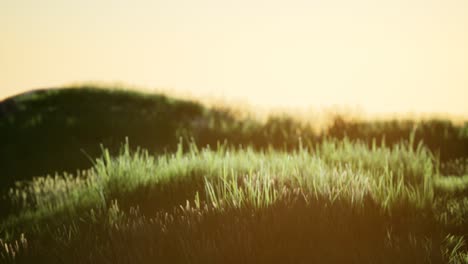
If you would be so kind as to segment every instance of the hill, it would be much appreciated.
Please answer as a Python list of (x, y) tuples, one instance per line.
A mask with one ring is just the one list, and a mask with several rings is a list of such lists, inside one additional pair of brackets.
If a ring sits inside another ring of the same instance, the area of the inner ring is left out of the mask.
[(188, 127), (188, 123), (203, 114), (203, 107), (199, 104), (187, 101), (172, 99), (162, 95), (153, 95), (121, 90), (114, 90), (94, 89), (90, 87), (84, 87), (80, 89), (46, 90), (34, 91), (8, 99), (1, 104), (2, 113), (0, 119), (0, 166), (2, 170), (2, 186), (15, 180), (30, 179), (34, 176), (38, 176), (57, 172), (68, 171), (74, 172), (78, 169), (84, 169), (92, 166), (92, 162), (88, 157), (96, 157), (101, 153), (100, 144), (104, 145), (112, 150), (116, 150), (127, 136), (136, 145), (142, 146), (148, 149), (161, 151), (175, 146), (178, 139), (178, 130), (184, 127)]
[[(0, 262), (7, 263), (257, 263), (468, 263), (467, 229), (468, 209), (467, 124), (457, 125), (445, 120), (412, 121), (406, 120), (347, 121), (345, 117), (337, 117), (318, 133), (313, 127), (313, 120), (307, 122), (288, 115), (270, 116), (265, 122), (250, 116), (242, 117), (225, 108), (209, 108), (198, 102), (123, 90), (83, 87), (79, 89), (40, 90), (10, 98), (0, 104)], [(52, 176), (44, 175), (55, 171), (70, 171)]]
[(247, 145), (259, 149), (272, 148), (286, 150), (295, 148), (300, 143), (311, 145), (321, 142), (325, 138), (349, 138), (353, 140), (361, 140), (371, 145), (374, 140), (378, 143), (385, 141), (389, 146), (408, 139), (413, 131), (416, 143), (421, 140), (444, 162), (451, 161), (464, 162), (468, 155), (468, 122), (463, 126), (457, 126), (447, 120), (409, 121), (383, 120), (371, 122), (353, 121), (346, 121), (345, 117), (336, 117), (329, 127), (325, 128), (319, 133), (312, 129), (313, 120), (302, 121), (286, 115), (272, 116), (264, 123), (254, 117), (238, 118), (230, 109), (208, 108), (199, 102), (178, 99), (159, 94), (153, 94), (117, 89), (98, 89), (94, 87), (82, 87), (77, 89), (36, 90), (0, 102), (0, 167), (2, 171), (0, 182), (2, 187), (12, 186), (13, 181), (28, 179), (37, 176), (65, 172), (73, 172), (91, 167), (94, 159), (100, 155), (102, 145), (108, 148), (112, 153), (116, 153), (125, 139), (129, 138), (132, 146), (139, 146), (153, 153), (161, 153), (174, 150), (181, 137), (186, 142), (193, 140), (199, 146), (216, 146), (218, 142), (226, 142), (232, 146)]

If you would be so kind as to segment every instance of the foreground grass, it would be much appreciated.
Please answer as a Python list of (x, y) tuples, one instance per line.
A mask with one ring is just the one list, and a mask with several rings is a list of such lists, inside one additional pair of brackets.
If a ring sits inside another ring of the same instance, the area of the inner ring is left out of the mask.
[(105, 150), (92, 169), (76, 175), (40, 177), (12, 188), (4, 201), (11, 212), (1, 225), (0, 260), (13, 263), (154, 263), (311, 263), (462, 263), (468, 261), (468, 250), (466, 245), (468, 210), (468, 181), (462, 177), (443, 177), (439, 175), (436, 161), (426, 147), (412, 143), (390, 146), (344, 141), (326, 140), (312, 149), (300, 145), (292, 152), (283, 152), (271, 149), (262, 151), (246, 148), (234, 149), (220, 144), (214, 151), (208, 147), (199, 149), (193, 144), (185, 151), (180, 144), (176, 153), (154, 157), (142, 150), (131, 152), (127, 144), (118, 156), (113, 157)]

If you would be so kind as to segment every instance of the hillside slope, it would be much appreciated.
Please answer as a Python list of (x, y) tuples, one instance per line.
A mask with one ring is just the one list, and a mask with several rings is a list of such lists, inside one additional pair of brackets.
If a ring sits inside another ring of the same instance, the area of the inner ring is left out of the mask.
[(114, 90), (94, 89), (90, 87), (84, 87), (80, 89), (40, 90), (24, 94), (8, 99), (1, 104), (0, 119), (0, 165), (2, 177), (2, 183), (25, 179), (50, 173), (75, 170), (91, 167), (92, 163), (88, 158), (99, 156), (101, 143), (112, 150), (117, 150), (126, 137), (130, 138), (133, 144), (152, 150), (163, 150), (177, 144), (177, 130), (191, 120), (203, 114), (203, 109), (201, 105), (193, 102), (172, 99), (162, 95), (152, 95), (120, 90)]
[[(415, 121), (411, 120), (401, 121), (389, 120), (369, 122), (348, 121), (338, 116), (331, 125), (318, 133), (311, 127), (313, 120), (306, 123), (288, 115), (272, 116), (264, 123), (255, 118), (239, 118), (229, 109), (209, 109), (198, 102), (172, 98), (159, 94), (153, 94), (117, 89), (97, 89), (93, 87), (82, 87), (78, 89), (61, 89), (32, 91), (0, 102), (0, 164), (1, 172), (0, 181), (2, 188), (8, 188), (15, 181), (53, 173), (66, 171), (74, 173), (78, 169), (85, 169), (93, 166), (92, 161), (101, 154), (101, 143), (114, 154), (128, 137), (132, 146), (140, 146), (155, 154), (174, 150), (181, 137), (187, 142), (193, 139), (200, 146), (210, 145), (215, 148), (217, 143), (225, 141), (232, 146), (251, 146), (258, 150), (272, 147), (276, 149), (289, 150), (296, 148), (300, 143), (314, 145), (326, 138), (342, 138), (347, 137), (353, 140), (360, 140), (372, 145), (373, 140), (379, 144), (384, 141), (390, 146), (407, 139), (412, 132), (416, 143), (422, 140), (427, 147), (444, 162), (454, 160), (465, 163), (468, 156), (468, 121), (462, 126), (457, 126), (446, 120)], [(450, 175), (458, 172), (449, 170)]]

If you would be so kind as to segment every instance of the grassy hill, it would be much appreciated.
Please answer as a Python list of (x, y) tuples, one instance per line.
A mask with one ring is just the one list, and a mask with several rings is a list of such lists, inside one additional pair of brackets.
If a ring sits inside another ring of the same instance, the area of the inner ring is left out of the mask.
[(116, 153), (125, 138), (129, 138), (133, 146), (140, 146), (155, 154), (174, 150), (181, 137), (187, 141), (193, 139), (198, 146), (216, 146), (218, 142), (226, 142), (233, 146), (251, 146), (257, 149), (266, 149), (270, 147), (285, 150), (296, 148), (300, 140), (305, 144), (312, 145), (320, 142), (325, 138), (348, 138), (354, 140), (359, 139), (371, 145), (374, 139), (378, 144), (384, 140), (390, 146), (407, 139), (413, 131), (416, 143), (423, 139), (426, 146), (444, 162), (458, 159), (462, 161), (468, 157), (468, 122), (463, 126), (457, 126), (446, 120), (432, 120), (419, 122), (410, 120), (402, 121), (391, 120), (370, 122), (346, 121), (341, 117), (337, 117), (330, 127), (324, 128), (321, 133), (315, 132), (310, 125), (313, 121), (307, 124), (290, 116), (271, 116), (265, 123), (252, 118), (239, 118), (228, 109), (209, 109), (197, 102), (170, 98), (164, 95), (143, 93), (118, 89), (98, 89), (91, 87), (84, 87), (80, 89), (66, 89), (34, 91), (8, 99), (0, 103), (0, 165), (2, 171), (0, 182), (2, 187), (11, 186), (14, 181), (64, 171), (74, 173), (79, 169), (86, 169), (92, 166), (91, 160), (99, 156), (101, 152), (101, 144), (110, 149), (111, 153)]
[[(163, 95), (87, 87), (79, 89), (44, 90), (13, 97), (0, 104), (0, 178), (2, 198), (0, 204), (0, 263), (11, 263), (303, 263), (468, 263), (468, 168), (468, 123), (457, 125), (445, 120), (357, 122), (338, 117), (327, 127), (318, 132), (312, 128), (313, 120), (308, 123), (287, 115), (272, 116), (264, 122), (252, 117), (239, 117), (228, 109), (208, 108), (197, 102), (169, 98)], [(44, 176), (56, 171), (69, 171), (55, 176)]]
[(29, 179), (36, 176), (65, 171), (74, 172), (78, 169), (84, 169), (92, 166), (89, 157), (97, 157), (101, 152), (100, 143), (115, 151), (127, 137), (131, 139), (133, 144), (142, 146), (148, 149), (161, 151), (173, 148), (177, 144), (179, 129), (188, 127), (188, 123), (202, 115), (204, 110), (201, 105), (192, 102), (172, 99), (162, 95), (152, 95), (120, 90), (109, 90), (84, 87), (80, 89), (46, 90), (32, 92), (9, 99), (3, 103), (4, 112), (0, 118), (0, 137), (3, 139), (0, 144), (0, 166), (2, 170), (2, 183), (14, 180)]

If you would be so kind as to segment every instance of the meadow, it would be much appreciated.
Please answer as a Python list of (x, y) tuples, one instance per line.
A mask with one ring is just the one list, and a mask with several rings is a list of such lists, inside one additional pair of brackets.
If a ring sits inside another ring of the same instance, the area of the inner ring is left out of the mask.
[(456, 124), (448, 120), (396, 120), (350, 121), (338, 116), (325, 128), (313, 128), (313, 120), (303, 121), (287, 115), (271, 116), (263, 122), (252, 116), (239, 117), (227, 108), (209, 108), (198, 102), (172, 98), (162, 95), (87, 87), (37, 92), (12, 98), (2, 104), (0, 122), (0, 154), (1, 182), (0, 223), (0, 263), (346, 263), (468, 263), (468, 123)]

